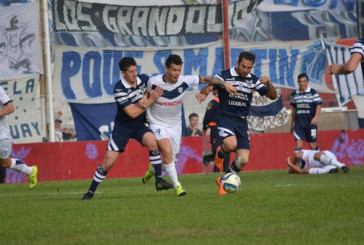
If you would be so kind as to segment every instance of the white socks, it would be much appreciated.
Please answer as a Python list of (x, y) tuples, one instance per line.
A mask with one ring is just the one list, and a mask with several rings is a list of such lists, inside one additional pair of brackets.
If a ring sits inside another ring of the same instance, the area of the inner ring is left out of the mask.
[(163, 164), (165, 172), (172, 182), (174, 186), (175, 187), (181, 184), (180, 183), (178, 180), (177, 172), (176, 170), (174, 161), (171, 162), (173, 163), (167, 164)]
[(12, 163), (10, 167), (10, 169), (12, 169), (19, 172), (23, 173), (27, 175), (29, 175), (33, 173), (33, 169), (25, 164), (25, 163), (20, 160), (12, 158), (12, 160), (11, 158)]

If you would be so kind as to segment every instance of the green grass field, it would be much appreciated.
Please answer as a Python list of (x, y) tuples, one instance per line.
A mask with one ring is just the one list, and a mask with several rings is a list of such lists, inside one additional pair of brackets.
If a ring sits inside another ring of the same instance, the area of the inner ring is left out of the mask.
[(106, 179), (99, 188), (95, 196), (91, 201), (81, 202), (80, 199), (91, 181), (40, 182), (35, 190), (29, 191), (26, 184), (0, 185), (1, 210), (0, 215), (0, 243), (5, 245), (14, 244), (351, 244), (364, 244), (364, 167), (353, 166), (348, 174), (320, 175), (288, 175), (286, 170), (282, 171), (247, 172), (240, 173), (243, 188), (235, 193), (224, 196), (218, 196), (215, 181), (218, 175), (214, 174), (200, 175), (186, 175), (179, 177), (187, 191), (187, 196), (176, 197), (173, 190), (158, 192), (154, 189), (154, 180), (143, 186), (140, 178), (126, 179)]

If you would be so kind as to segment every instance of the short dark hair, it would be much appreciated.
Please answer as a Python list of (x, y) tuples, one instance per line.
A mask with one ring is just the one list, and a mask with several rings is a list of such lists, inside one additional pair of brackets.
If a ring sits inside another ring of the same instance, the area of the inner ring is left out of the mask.
[(137, 64), (135, 60), (133, 59), (135, 58), (129, 57), (126, 57), (122, 58), (119, 62), (119, 67), (120, 71), (122, 71), (126, 72), (130, 66), (136, 66)]
[(182, 65), (183, 63), (182, 59), (179, 55), (173, 54), (169, 55), (169, 56), (166, 61), (166, 64), (165, 64), (167, 68), (170, 68), (172, 64), (178, 65)]
[(255, 60), (256, 58), (254, 53), (246, 51), (244, 51), (240, 53), (238, 60), (239, 64), (242, 60), (243, 59), (244, 59), (252, 61), (254, 64), (255, 62)]
[(190, 120), (194, 117), (199, 117), (197, 113), (191, 113), (189, 116), (189, 120)]
[(302, 73), (298, 75), (298, 80), (301, 78), (306, 77), (308, 82), (309, 80), (309, 79), (306, 73)]

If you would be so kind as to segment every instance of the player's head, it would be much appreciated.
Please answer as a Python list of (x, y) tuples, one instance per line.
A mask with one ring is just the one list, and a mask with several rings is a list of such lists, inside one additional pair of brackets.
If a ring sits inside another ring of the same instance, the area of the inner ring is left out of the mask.
[(174, 83), (178, 81), (179, 75), (180, 77), (183, 62), (181, 57), (180, 56), (175, 54), (171, 54), (167, 59), (166, 61), (165, 68), (166, 77), (168, 82), (172, 82)]
[(241, 52), (238, 59), (236, 69), (236, 71), (240, 77), (246, 77), (251, 71), (255, 62), (255, 56), (253, 53), (246, 51), (242, 52)]
[(125, 80), (130, 83), (133, 83), (137, 81), (137, 65), (135, 60), (131, 57), (123, 57), (119, 62), (119, 67), (122, 75)]
[(298, 75), (298, 81), (299, 91), (302, 92), (306, 91), (308, 86), (309, 79), (306, 73), (302, 73)]

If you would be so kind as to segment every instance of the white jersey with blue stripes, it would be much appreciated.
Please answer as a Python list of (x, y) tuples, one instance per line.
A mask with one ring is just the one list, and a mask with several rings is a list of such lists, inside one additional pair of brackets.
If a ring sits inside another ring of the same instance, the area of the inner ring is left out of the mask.
[(147, 85), (147, 90), (150, 91), (158, 86), (164, 89), (163, 95), (156, 100), (147, 110), (147, 119), (149, 123), (154, 124), (165, 126), (173, 125), (177, 124), (181, 124), (181, 112), (184, 94), (187, 89), (192, 86), (198, 85), (200, 81), (200, 77), (198, 75), (180, 76), (176, 83), (167, 83), (164, 79), (164, 75), (158, 75), (150, 78)]
[[(5, 138), (5, 137), (8, 138), (10, 137), (10, 129), (8, 124), (5, 119), (6, 116), (1, 116), (0, 119), (0, 139)], [(0, 109), (3, 109), (5, 105), (11, 101), (8, 95), (2, 86), (0, 86)]]

